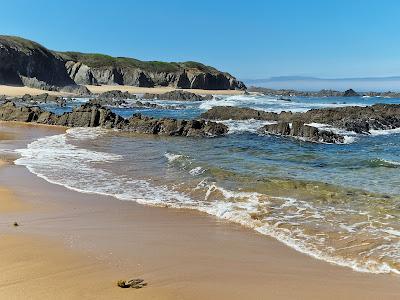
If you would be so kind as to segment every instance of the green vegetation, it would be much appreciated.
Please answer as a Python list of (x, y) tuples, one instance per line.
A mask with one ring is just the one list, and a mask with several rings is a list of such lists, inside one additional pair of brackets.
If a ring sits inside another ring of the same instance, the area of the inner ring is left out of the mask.
[(11, 46), (16, 47), (21, 51), (27, 53), (33, 50), (40, 51), (45, 54), (53, 53), (56, 56), (60, 57), (65, 60), (79, 61), (91, 67), (106, 67), (137, 68), (151, 72), (176, 72), (181, 71), (184, 69), (190, 69), (197, 70), (201, 72), (206, 72), (215, 73), (219, 71), (214, 68), (194, 61), (182, 62), (173, 62), (151, 61), (143, 61), (132, 58), (122, 57), (113, 57), (108, 55), (92, 53), (68, 52), (49, 51), (44, 47), (37, 43), (20, 37), (0, 35), (0, 43)]
[(49, 52), (46, 48), (41, 45), (37, 43), (20, 37), (14, 36), (0, 35), (0, 43), (3, 44), (14, 47), (26, 53), (32, 50), (36, 50), (41, 52), (44, 53)]
[(155, 72), (176, 72), (184, 69), (195, 69), (204, 72), (219, 72), (214, 68), (210, 67), (197, 62), (190, 61), (181, 63), (173, 62), (149, 61), (141, 61), (133, 58), (121, 57), (113, 57), (108, 55), (100, 54), (91, 54), (75, 52), (55, 52), (65, 60), (79, 61), (91, 67), (107, 67), (111, 66), (116, 67), (139, 68), (146, 71)]

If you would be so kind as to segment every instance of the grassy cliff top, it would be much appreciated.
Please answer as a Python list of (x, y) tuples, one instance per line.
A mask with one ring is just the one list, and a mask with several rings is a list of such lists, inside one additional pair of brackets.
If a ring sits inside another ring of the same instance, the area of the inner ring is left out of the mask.
[(151, 71), (166, 72), (174, 72), (179, 71), (183, 69), (196, 69), (203, 72), (207, 72), (214, 73), (219, 71), (214, 68), (197, 62), (190, 61), (188, 62), (173, 62), (151, 61), (143, 61), (132, 58), (122, 57), (114, 57), (107, 55), (101, 54), (97, 54), (74, 52), (55, 52), (65, 60), (79, 61), (91, 67), (107, 67), (111, 66), (118, 67), (124, 67), (139, 68), (143, 70)]
[(218, 73), (219, 71), (213, 67), (207, 66), (198, 62), (191, 61), (185, 62), (173, 62), (151, 61), (143, 61), (132, 58), (122, 57), (113, 57), (108, 55), (92, 53), (84, 53), (68, 51), (68, 52), (51, 51), (38, 43), (30, 40), (15, 36), (0, 35), (0, 44), (15, 48), (25, 53), (28, 53), (32, 51), (39, 51), (46, 54), (50, 54), (51, 53), (65, 60), (79, 61), (91, 67), (124, 67), (139, 68), (143, 70), (155, 72), (176, 72), (185, 69), (194, 69), (203, 72)]
[(0, 35), (0, 45), (4, 45), (10, 47), (15, 48), (25, 53), (28, 53), (34, 50), (39, 51), (43, 53), (50, 53), (50, 51), (43, 46), (36, 42), (19, 37), (15, 36)]

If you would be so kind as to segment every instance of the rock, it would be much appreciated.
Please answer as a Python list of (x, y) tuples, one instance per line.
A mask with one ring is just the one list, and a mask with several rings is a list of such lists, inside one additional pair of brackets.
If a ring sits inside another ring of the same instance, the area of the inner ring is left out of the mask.
[(201, 114), (201, 118), (205, 119), (214, 120), (227, 120), (231, 119), (236, 120), (242, 120), (251, 119), (260, 120), (277, 121), (279, 117), (278, 113), (268, 112), (262, 111), (249, 108), (245, 108), (226, 106), (217, 106)]
[(86, 85), (97, 85), (101, 84), (114, 85), (127, 85), (144, 87), (167, 86), (178, 88), (192, 88), (213, 90), (240, 89), (247, 88), (244, 84), (228, 73), (219, 71), (214, 68), (195, 62), (170, 63), (153, 61), (148, 62), (136, 60), (132, 58), (114, 57), (98, 54), (87, 54), (75, 52), (61, 52), (51, 51), (35, 42), (18, 37), (2, 35), (0, 39), (0, 84), (17, 85), (24, 85), (47, 90), (55, 90), (61, 87), (75, 84)]
[(352, 89), (349, 89), (345, 91), (343, 95), (343, 97), (357, 97), (361, 96)]
[(174, 90), (176, 91), (172, 91), (161, 94), (153, 94), (147, 93), (143, 95), (143, 99), (154, 99), (165, 100), (186, 101), (201, 101), (214, 99), (212, 95), (201, 96), (201, 95), (185, 91), (179, 90)]
[(14, 221), (13, 226), (16, 227), (20, 226), (16, 221), (15, 223)]
[[(371, 106), (363, 107), (358, 106), (321, 109), (313, 109), (306, 112), (296, 113), (287, 112), (275, 113), (256, 110), (248, 108), (230, 107), (214, 107), (201, 115), (202, 118), (212, 120), (241, 120), (252, 119), (278, 122), (277, 124), (267, 125), (262, 130), (274, 134), (298, 136), (308, 138), (315, 141), (321, 138), (323, 142), (338, 141), (342, 140), (337, 136), (328, 134), (326, 130), (318, 130), (316, 133), (315, 129), (306, 127), (305, 123), (320, 123), (330, 125), (337, 128), (355, 132), (356, 133), (367, 134), (372, 130), (379, 130), (400, 128), (400, 104), (376, 104)], [(287, 135), (287, 123), (292, 123), (291, 133)]]
[(124, 121), (124, 119), (110, 110), (99, 105), (94, 105), (90, 103), (87, 103), (75, 109), (71, 112), (65, 113), (58, 117), (56, 124), (58, 125), (72, 127), (95, 127), (114, 128), (118, 128)]
[(120, 280), (117, 282), (117, 286), (121, 288), (132, 288), (139, 289), (144, 287), (147, 286), (147, 282), (146, 284), (143, 279), (133, 279), (126, 282), (125, 280)]
[(339, 144), (344, 142), (344, 136), (340, 135), (334, 133), (329, 131), (321, 130), (315, 127), (299, 122), (294, 122), (290, 124), (286, 122), (279, 122), (275, 124), (266, 125), (259, 130), (259, 132), (264, 133), (277, 135), (288, 136), (299, 138), (303, 138), (307, 141), (325, 143), (334, 143)]
[(88, 96), (92, 95), (91, 91), (86, 87), (82, 85), (67, 85), (69, 86), (65, 86), (60, 89), (60, 92), (69, 93), (79, 96)]
[(74, 127), (98, 127), (119, 129), (123, 131), (172, 136), (202, 137), (223, 135), (228, 132), (228, 128), (225, 124), (202, 120), (179, 120), (168, 118), (159, 119), (135, 114), (130, 119), (125, 119), (113, 112), (108, 108), (89, 102), (76, 108), (71, 112), (67, 112), (59, 116), (38, 107), (23, 106), (19, 107), (13, 102), (9, 101), (0, 106), (0, 120), (5, 121), (16, 121), (27, 122)]
[(145, 102), (137, 101), (132, 105), (129, 107), (136, 108), (141, 108), (160, 109), (170, 110), (179, 109), (183, 109), (187, 106), (183, 105), (178, 105), (176, 106), (172, 105), (168, 105), (162, 106), (164, 105), (159, 105), (155, 103)]
[(135, 99), (137, 98), (135, 94), (132, 94), (128, 92), (123, 92), (119, 90), (112, 90), (110, 91), (109, 91), (99, 94), (98, 98), (103, 99), (118, 100)]
[(65, 62), (56, 54), (50, 51), (44, 47), (34, 42), (17, 37), (11, 36), (0, 36), (0, 84), (13, 85), (26, 85), (38, 88), (47, 89), (52, 87), (56, 87), (74, 84), (74, 81), (69, 77), (65, 67)]
[(127, 101), (123, 100), (116, 100), (104, 98), (96, 98), (94, 99), (90, 99), (88, 103), (89, 103), (92, 105), (96, 105), (114, 107), (130, 107), (129, 103)]
[(21, 101), (25, 103), (31, 103), (35, 104), (40, 103), (49, 103), (53, 102), (57, 104), (62, 107), (66, 106), (66, 101), (63, 97), (52, 95), (47, 94), (49, 93), (43, 93), (45, 94), (34, 95), (26, 94), (20, 98), (15, 98), (12, 100), (16, 102)]

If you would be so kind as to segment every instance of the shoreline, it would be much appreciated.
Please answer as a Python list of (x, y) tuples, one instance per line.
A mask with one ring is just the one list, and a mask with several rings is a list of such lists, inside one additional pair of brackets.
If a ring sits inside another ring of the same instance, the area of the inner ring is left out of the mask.
[[(80, 278), (94, 285), (105, 284), (118, 300), (123, 296), (159, 299), (204, 299), (208, 298), (229, 299), (258, 299), (266, 297), (277, 299), (371, 299), (379, 297), (395, 299), (400, 291), (398, 283), (399, 277), (394, 275), (377, 275), (360, 273), (313, 259), (290, 248), (267, 236), (262, 235), (238, 225), (226, 222), (202, 213), (193, 211), (143, 206), (131, 201), (121, 201), (111, 197), (76, 192), (61, 186), (51, 184), (29, 172), (24, 166), (6, 165), (0, 169), (0, 183), (25, 204), (33, 206), (37, 209), (4, 214), (0, 229), (3, 234), (15, 234), (15, 228), (9, 226), (17, 216), (21, 223), (17, 233), (33, 239), (44, 239), (42, 248), (47, 250), (46, 243), (62, 243), (65, 247), (59, 251), (60, 258), (76, 252), (84, 259), (76, 264), (78, 269), (87, 256), (99, 259), (95, 264), (109, 280), (105, 283), (99, 278)], [(138, 291), (118, 289), (113, 282), (128, 275), (145, 279), (150, 285)], [(23, 130), (12, 128), (16, 135), (31, 138), (51, 134), (57, 131), (42, 127), (29, 126)], [(4, 286), (4, 278), (0, 282), (0, 295), (5, 291), (12, 293), (12, 288)], [(0, 269), (8, 268), (7, 278), (13, 275), (12, 265), (4, 265), (0, 262)], [(21, 255), (22, 249), (11, 242), (10, 247), (15, 250), (15, 256)], [(103, 295), (98, 290), (88, 291), (87, 296)], [(50, 287), (43, 287), (43, 292), (51, 293)], [(1, 130), (10, 128), (3, 124)], [(33, 274), (25, 273), (27, 279)], [(22, 286), (17, 282), (14, 286)], [(18, 148), (24, 143), (19, 142)], [(29, 288), (26, 292), (33, 293)]]
[[(212, 90), (190, 89), (184, 89), (169, 87), (155, 87), (151, 88), (130, 86), (108, 85), (95, 86), (91, 85), (85, 85), (93, 94), (99, 94), (105, 92), (114, 90), (118, 90), (124, 92), (128, 92), (132, 94), (141, 94), (148, 93), (159, 94), (176, 90), (182, 90), (190, 92), (197, 94), (208, 95), (241, 95), (245, 92), (241, 90)], [(0, 85), (0, 96), (4, 95), (8, 97), (18, 97), (22, 96), (26, 94), (35, 95), (39, 95), (44, 93), (48, 93), (50, 95), (68, 97), (76, 97), (76, 94), (62, 92), (52, 91), (43, 90), (24, 86), (14, 86)]]

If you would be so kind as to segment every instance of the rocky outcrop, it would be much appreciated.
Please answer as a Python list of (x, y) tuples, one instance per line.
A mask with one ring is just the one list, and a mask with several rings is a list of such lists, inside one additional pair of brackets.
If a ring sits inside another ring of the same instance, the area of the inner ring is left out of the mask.
[(60, 92), (73, 94), (79, 96), (88, 96), (92, 95), (91, 91), (86, 87), (81, 85), (70, 85), (62, 87), (59, 91), (61, 91)]
[(77, 84), (88, 85), (96, 85), (100, 84), (111, 85), (126, 85), (143, 87), (166, 86), (187, 89), (228, 90), (238, 89), (243, 90), (247, 88), (244, 84), (228, 73), (218, 71), (214, 68), (195, 62), (174, 63), (156, 62), (145, 62), (129, 58), (116, 58), (104, 55), (96, 54), (88, 54), (73, 52), (58, 53), (65, 61), (65, 66), (69, 75)]
[(154, 103), (138, 101), (135, 102), (135, 103), (130, 106), (133, 108), (140, 108), (159, 109), (173, 110), (177, 109), (183, 109), (187, 106), (183, 105), (161, 105)]
[[(400, 104), (377, 104), (372, 106), (362, 107), (358, 106), (323, 109), (313, 109), (306, 112), (297, 113), (285, 112), (277, 113), (254, 110), (249, 108), (229, 107), (214, 107), (201, 115), (202, 118), (212, 120), (226, 120), (230, 119), (239, 120), (252, 119), (279, 122), (275, 125), (268, 125), (264, 127), (264, 131), (275, 134), (303, 137), (316, 141), (321, 139), (325, 142), (332, 140), (339, 143), (342, 140), (336, 135), (327, 135), (328, 130), (310, 129), (311, 126), (305, 124), (316, 123), (326, 124), (337, 128), (362, 134), (368, 134), (372, 130), (382, 130), (400, 128)], [(293, 128), (288, 132), (287, 124), (304, 124)], [(295, 128), (301, 128), (299, 131)]]
[(118, 100), (135, 99), (138, 97), (134, 94), (132, 94), (128, 92), (123, 92), (119, 90), (112, 90), (100, 94), (99, 93), (98, 98), (103, 99)]
[(358, 93), (351, 89), (344, 92), (333, 90), (329, 90), (325, 89), (318, 91), (302, 91), (290, 89), (272, 89), (260, 87), (256, 87), (252, 86), (247, 89), (247, 92), (257, 93), (269, 96), (291, 97), (295, 96), (302, 97), (346, 97), (348, 96), (353, 97), (362, 96), (375, 97), (396, 98), (400, 98), (400, 92), (384, 91), (386, 92), (374, 92), (372, 91), (368, 92)]
[(215, 90), (238, 89), (246, 89), (245, 85), (230, 74), (218, 71), (214, 68), (195, 62), (171, 63), (153, 61), (145, 62), (130, 58), (117, 58), (100, 54), (87, 54), (75, 52), (59, 52), (51, 51), (37, 43), (22, 38), (10, 36), (0, 36), (0, 84), (15, 85), (24, 85), (47, 90), (56, 90), (60, 87), (77, 84), (84, 85), (96, 85), (100, 84), (115, 85), (127, 85), (144, 87), (167, 86), (182, 88), (193, 88)]
[(154, 99), (165, 100), (186, 101), (201, 101), (214, 99), (212, 95), (208, 95), (204, 96), (197, 94), (185, 91), (179, 90), (174, 90), (176, 91), (172, 91), (161, 94), (155, 94), (147, 93), (143, 95), (143, 99)]
[(25, 85), (37, 88), (46, 88), (50, 89), (56, 87), (75, 84), (73, 80), (69, 77), (65, 67), (65, 61), (56, 54), (50, 51), (37, 43), (17, 37), (9, 36), (0, 36), (0, 84), (13, 85)]
[(266, 125), (259, 129), (260, 133), (277, 135), (293, 137), (297, 138), (301, 138), (307, 141), (323, 143), (344, 143), (344, 136), (331, 132), (332, 131), (321, 130), (317, 128), (301, 122), (295, 122), (291, 123), (285, 122), (279, 122), (275, 124), (270, 124)]
[(127, 120), (116, 114), (109, 109), (92, 103), (87, 103), (75, 109), (71, 112), (64, 113), (60, 116), (37, 107), (18, 106), (14, 103), (9, 101), (0, 106), (0, 120), (5, 121), (15, 121), (28, 122), (52, 125), (58, 125), (72, 127), (98, 127), (119, 129), (123, 131), (172, 136), (202, 137), (211, 136), (219, 136), (227, 133), (228, 129), (224, 124), (209, 121), (199, 120), (179, 120), (168, 118), (158, 119), (136, 114)]
[(257, 110), (251, 108), (247, 108), (227, 106), (216, 106), (205, 112), (201, 114), (201, 118), (212, 120), (230, 120), (228, 119), (237, 120), (241, 120), (252, 119), (259, 120), (276, 121), (279, 119), (279, 115), (276, 113)]
[(62, 107), (66, 106), (66, 101), (63, 97), (52, 95), (47, 94), (49, 93), (42, 93), (44, 94), (34, 95), (26, 94), (23, 96), (19, 98), (13, 98), (12, 101), (19, 102), (21, 102), (21, 104), (29, 104), (34, 105), (40, 103), (54, 103)]
[(352, 89), (350, 89), (346, 90), (343, 94), (343, 97), (359, 97), (360, 95)]

